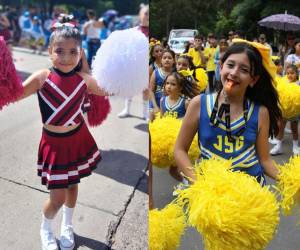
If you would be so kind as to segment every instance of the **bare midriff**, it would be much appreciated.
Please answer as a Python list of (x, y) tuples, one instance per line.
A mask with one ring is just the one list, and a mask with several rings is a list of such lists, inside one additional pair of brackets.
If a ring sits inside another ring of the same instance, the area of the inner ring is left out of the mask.
[(57, 133), (65, 133), (73, 130), (77, 128), (80, 124), (81, 123), (73, 125), (67, 127), (63, 126), (46, 125), (46, 124), (43, 125), (46, 130)]

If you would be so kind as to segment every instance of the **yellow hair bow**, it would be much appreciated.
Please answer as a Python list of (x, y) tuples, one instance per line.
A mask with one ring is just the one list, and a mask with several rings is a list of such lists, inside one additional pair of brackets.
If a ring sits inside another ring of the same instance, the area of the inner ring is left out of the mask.
[(158, 40), (156, 41), (152, 41), (149, 43), (150, 47), (154, 47), (155, 45), (159, 45), (162, 43)]
[(264, 68), (265, 68), (272, 78), (274, 81), (276, 74), (276, 67), (274, 63), (271, 58), (270, 53), (270, 48), (267, 47), (257, 42), (252, 42), (242, 39), (237, 38), (232, 40), (234, 44), (235, 43), (246, 43), (254, 47), (258, 50), (261, 55)]
[(192, 76), (193, 75), (193, 71), (189, 69), (185, 70), (181, 70), (177, 72), (179, 73), (185, 77)]
[(281, 58), (278, 56), (271, 56), (271, 58), (273, 61), (278, 60)]

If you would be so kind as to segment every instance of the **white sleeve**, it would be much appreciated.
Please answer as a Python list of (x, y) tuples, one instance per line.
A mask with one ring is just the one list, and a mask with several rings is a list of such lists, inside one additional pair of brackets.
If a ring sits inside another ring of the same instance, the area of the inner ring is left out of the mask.
[(285, 63), (289, 63), (292, 64), (293, 62), (293, 54), (291, 54), (287, 56)]

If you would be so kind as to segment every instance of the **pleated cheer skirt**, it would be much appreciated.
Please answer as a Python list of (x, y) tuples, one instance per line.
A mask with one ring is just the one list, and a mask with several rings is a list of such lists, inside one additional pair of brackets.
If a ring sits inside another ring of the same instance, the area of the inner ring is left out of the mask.
[(39, 147), (38, 154), (38, 176), (40, 176), (42, 185), (46, 185), (48, 189), (68, 188), (71, 185), (79, 183), (81, 178), (91, 175), (92, 170), (96, 169), (98, 161), (99, 163), (101, 159), (100, 152), (96, 144), (85, 123), (83, 122), (75, 129), (66, 133), (57, 133), (49, 131), (43, 128), (42, 136)]

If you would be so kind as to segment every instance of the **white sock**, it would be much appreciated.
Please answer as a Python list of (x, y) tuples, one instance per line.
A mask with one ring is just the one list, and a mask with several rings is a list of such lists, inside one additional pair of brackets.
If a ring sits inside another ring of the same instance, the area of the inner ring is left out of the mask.
[(130, 112), (130, 108), (132, 100), (133, 99), (127, 98), (126, 97), (125, 104), (125, 109), (128, 114)]
[(298, 140), (293, 140), (293, 148), (298, 148), (299, 147), (298, 144)]
[(50, 231), (52, 230), (51, 226), (53, 219), (50, 219), (46, 218), (44, 214), (42, 214), (42, 220), (41, 229), (43, 230)]
[(72, 225), (72, 215), (73, 217), (74, 208), (70, 208), (64, 205), (63, 206), (63, 210), (62, 208), (63, 213), (62, 224), (67, 226), (68, 225)]
[(143, 116), (147, 119), (149, 117), (148, 110), (148, 105), (149, 107), (148, 101), (143, 101)]

